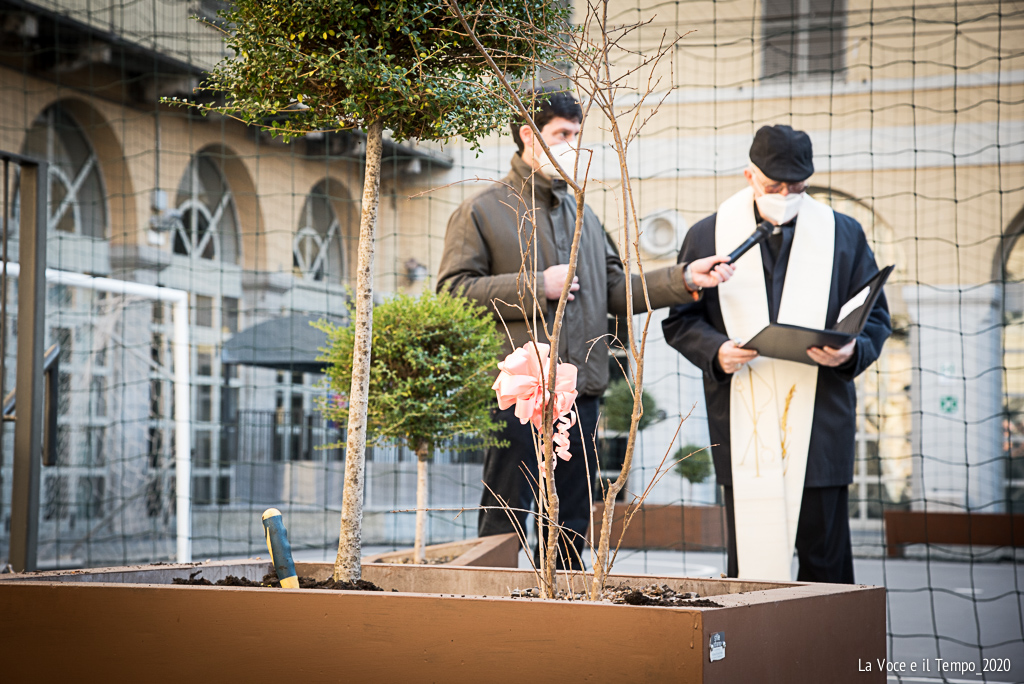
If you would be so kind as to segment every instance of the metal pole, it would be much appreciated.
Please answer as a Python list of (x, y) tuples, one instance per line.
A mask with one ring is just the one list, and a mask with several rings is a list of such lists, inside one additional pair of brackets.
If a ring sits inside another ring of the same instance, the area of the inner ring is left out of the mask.
[(176, 556), (179, 563), (192, 562), (191, 515), (191, 435), (190, 416), (188, 300), (187, 294), (175, 301), (172, 309), (173, 323), (173, 349), (175, 393), (174, 402), (175, 436), (176, 503), (176, 521), (177, 525)]
[(18, 297), (18, 343), (17, 347), (15, 444), (13, 465), (10, 561), (15, 571), (36, 570), (37, 554), (40, 474), (42, 453), (44, 329), (45, 311), (48, 167), (45, 162), (21, 165), (21, 187), (19, 256), (20, 270)]
[[(7, 317), (7, 303), (8, 285), (7, 270), (9, 235), (9, 219), (11, 212), (9, 192), (9, 182), (10, 160), (3, 159), (3, 183), (2, 254), (2, 279), (0, 279), (0, 402), (6, 397), (6, 386), (5, 382), (8, 329), (6, 325)], [(5, 417), (0, 414), (0, 525), (3, 521), (3, 477)]]
[[(174, 397), (176, 488), (177, 511), (184, 513), (176, 516), (177, 524), (176, 556), (179, 562), (191, 562), (191, 431), (189, 340), (188, 309), (189, 296), (186, 291), (139, 283), (46, 268), (45, 277), (48, 282), (73, 287), (118, 294), (124, 296), (139, 296), (173, 304), (173, 321)], [(9, 263), (5, 266), (9, 278), (20, 278), (21, 272), (19, 263)]]

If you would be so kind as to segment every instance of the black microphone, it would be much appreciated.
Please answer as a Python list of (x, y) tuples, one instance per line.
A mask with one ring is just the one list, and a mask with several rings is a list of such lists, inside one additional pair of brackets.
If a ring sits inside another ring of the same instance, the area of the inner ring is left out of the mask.
[(767, 221), (762, 221), (756, 228), (753, 234), (746, 239), (742, 244), (730, 253), (727, 263), (731, 264), (756, 245), (757, 245), (768, 237), (774, 228), (773, 224)]

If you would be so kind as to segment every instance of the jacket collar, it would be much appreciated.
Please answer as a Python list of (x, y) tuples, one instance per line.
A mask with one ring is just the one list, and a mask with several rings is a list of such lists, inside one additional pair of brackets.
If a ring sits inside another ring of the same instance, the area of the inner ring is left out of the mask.
[(542, 173), (534, 171), (521, 157), (518, 152), (513, 155), (510, 174), (507, 178), (510, 185), (520, 191), (524, 200), (530, 201), (531, 196), (535, 197), (538, 205), (544, 206), (557, 207), (566, 196), (568, 187), (564, 181), (560, 179), (552, 180)]

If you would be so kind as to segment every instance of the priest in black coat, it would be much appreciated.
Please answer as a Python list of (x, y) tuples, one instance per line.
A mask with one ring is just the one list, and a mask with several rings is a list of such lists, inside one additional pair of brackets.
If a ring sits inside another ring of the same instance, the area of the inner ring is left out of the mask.
[[(767, 298), (767, 316), (773, 324), (779, 315), (787, 272), (814, 267), (807, 249), (793, 250), (798, 225), (803, 232), (819, 230), (810, 219), (800, 221), (801, 208), (814, 217), (834, 214), (834, 249), (827, 305), (823, 289), (829, 275), (825, 272), (819, 289), (824, 328), (832, 328), (840, 317), (840, 308), (879, 270), (859, 222), (813, 201), (803, 193), (813, 169), (811, 142), (806, 134), (786, 126), (765, 126), (757, 132), (750, 151), (751, 166), (744, 172), (749, 186), (721, 206), (720, 211), (695, 224), (687, 233), (677, 261), (685, 264), (735, 247), (716, 240), (716, 224), (728, 202), (733, 217), (753, 208), (753, 224), (772, 223), (772, 234), (749, 254), (759, 251), (765, 287), (744, 290), (742, 296)], [(808, 348), (807, 355), (817, 366), (816, 388), (812, 379), (813, 416), (808, 415), (809, 434), (795, 542), (799, 563), (798, 581), (854, 582), (848, 511), (848, 487), (852, 481), (855, 451), (856, 401), (854, 379), (877, 359), (892, 328), (884, 294), (874, 304), (862, 333), (842, 348)], [(730, 401), (737, 401), (732, 377), (757, 359), (757, 353), (743, 348), (728, 333), (719, 291), (729, 286), (705, 289), (697, 300), (673, 307), (663, 326), (666, 341), (702, 371), (713, 459), (718, 483), (724, 486), (728, 528), (729, 577), (739, 576), (734, 494), (731, 413)], [(739, 258), (734, 266), (738, 275), (745, 268), (758, 268), (757, 259)], [(797, 294), (790, 292), (790, 310), (794, 310)], [(818, 214), (810, 214), (812, 204), (818, 207)]]

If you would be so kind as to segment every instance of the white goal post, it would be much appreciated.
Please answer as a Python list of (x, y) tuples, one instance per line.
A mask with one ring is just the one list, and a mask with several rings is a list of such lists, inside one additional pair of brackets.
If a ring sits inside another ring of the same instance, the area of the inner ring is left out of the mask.
[[(175, 474), (176, 486), (176, 560), (180, 563), (191, 563), (191, 462), (190, 367), (188, 311), (189, 293), (182, 290), (47, 268), (45, 278), (50, 283), (115, 294), (136, 296), (172, 304), (173, 334), (172, 338), (174, 369)], [(6, 265), (6, 275), (17, 278), (20, 273), (20, 265), (9, 261)]]

